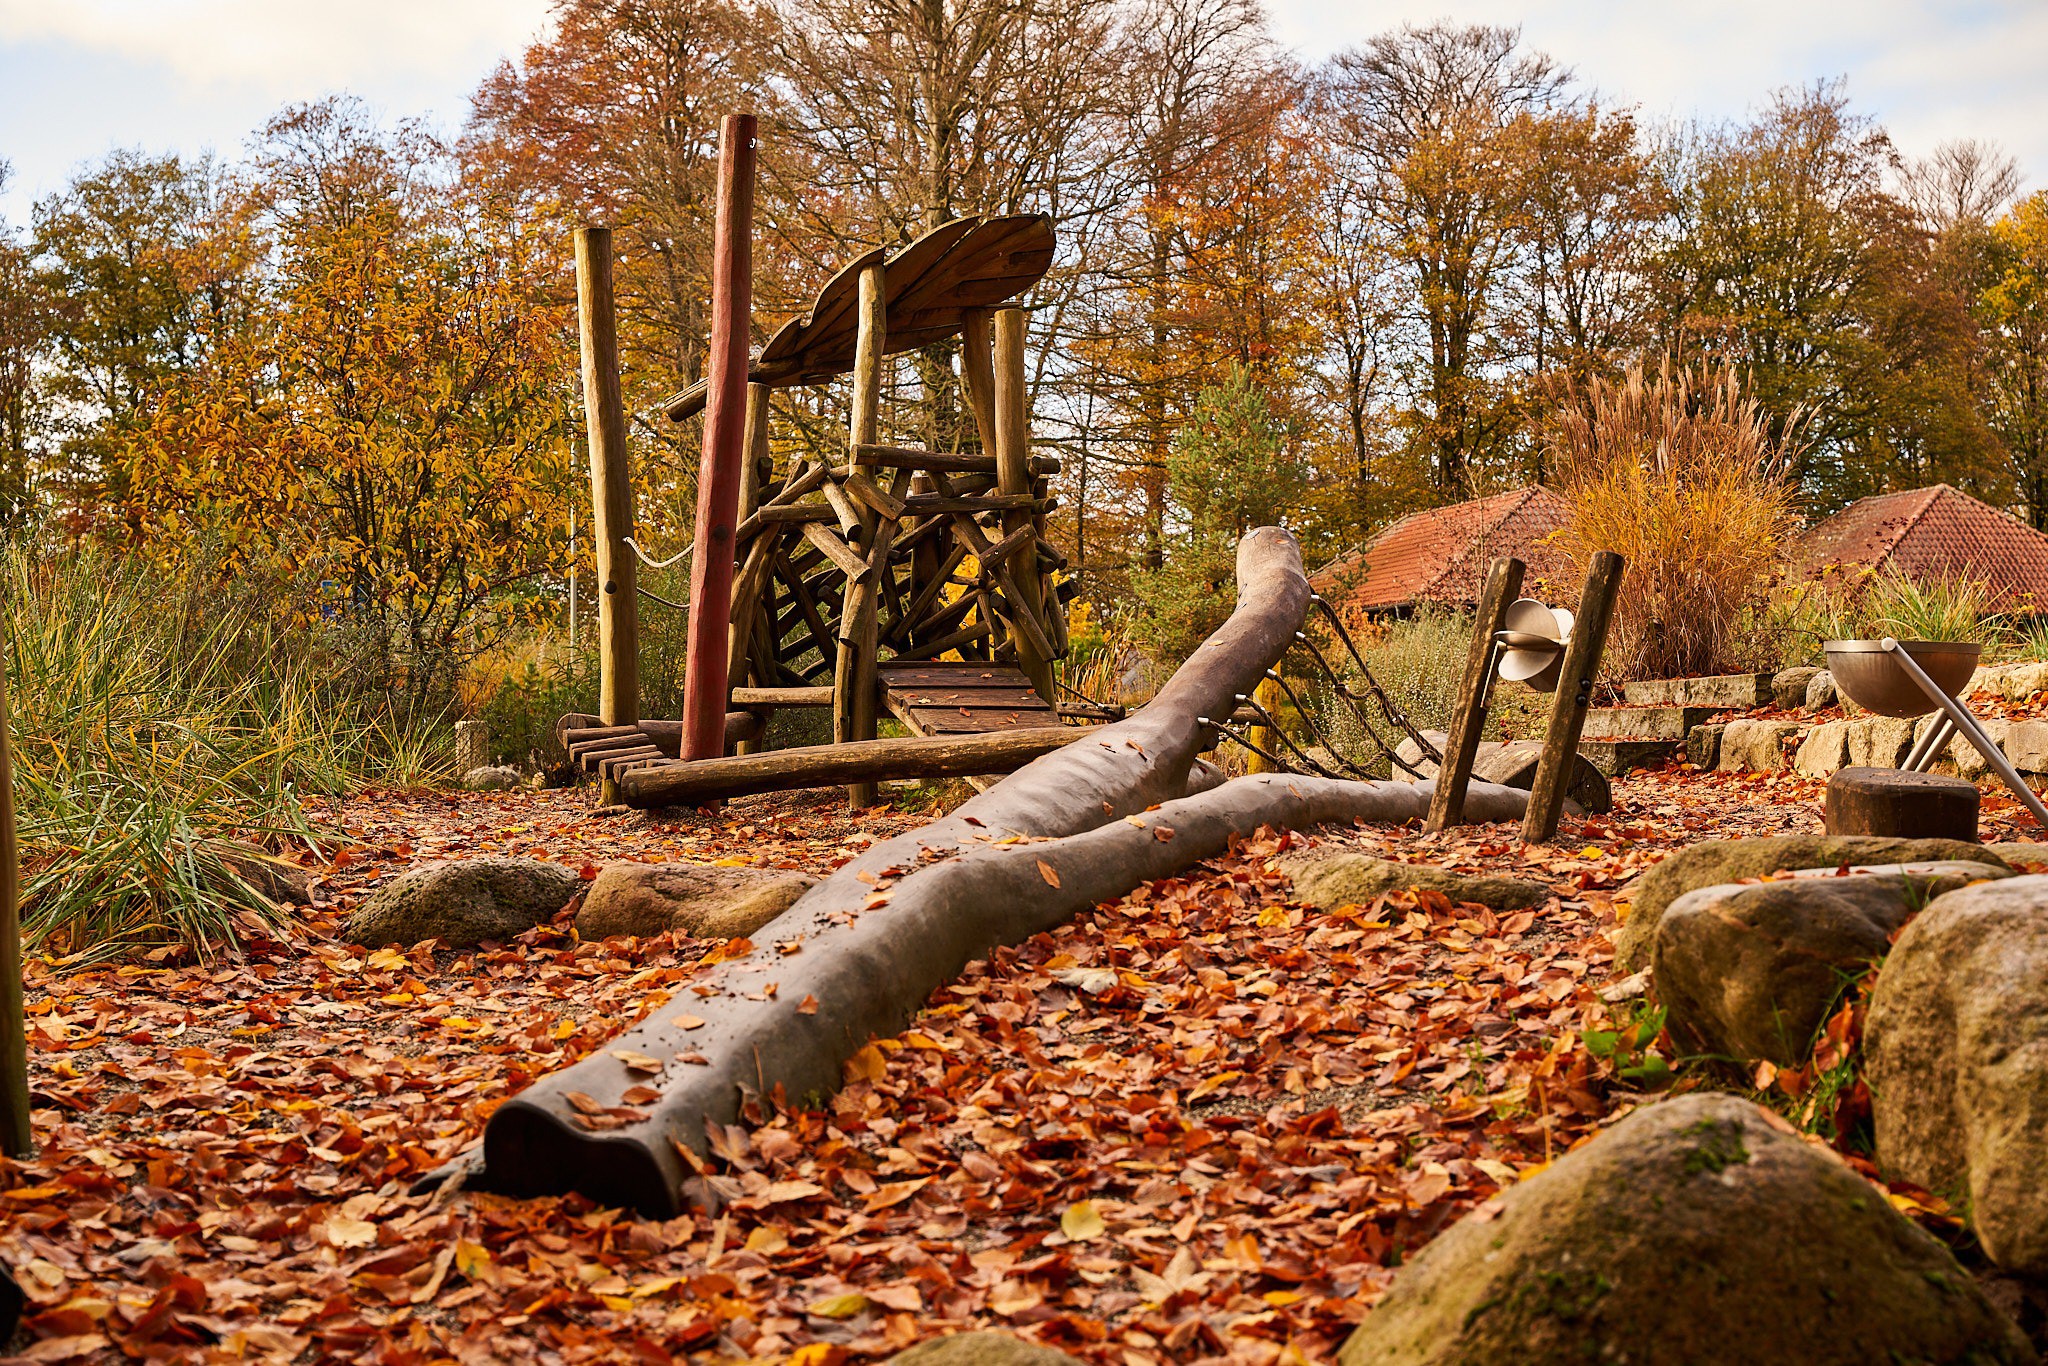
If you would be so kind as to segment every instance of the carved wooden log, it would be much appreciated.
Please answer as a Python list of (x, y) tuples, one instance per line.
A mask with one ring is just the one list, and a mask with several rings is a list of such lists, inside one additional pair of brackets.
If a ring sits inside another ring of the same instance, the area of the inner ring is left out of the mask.
[[(1196, 764), (1210, 731), (1203, 718), (1223, 716), (1287, 647), (1305, 617), (1310, 595), (1294, 539), (1276, 528), (1261, 528), (1239, 545), (1239, 608), (1141, 711), (1038, 760), (942, 819), (873, 847), (813, 889), (758, 935), (754, 952), (700, 974), (691, 991), (625, 1033), (613, 1046), (538, 1082), (495, 1112), (486, 1130), (480, 1184), (517, 1195), (577, 1190), (595, 1199), (664, 1217), (681, 1209), (689, 1172), (677, 1145), (703, 1150), (705, 1121), (735, 1118), (745, 1089), (775, 1091), (803, 1100), (836, 1088), (844, 1060), (876, 1034), (898, 1030), (932, 991), (989, 948), (1048, 929), (1088, 906), (1224, 850), (1231, 835), (1269, 824), (1300, 827), (1337, 819), (1408, 820), (1425, 814), (1429, 785), (1354, 783), (1275, 774), (1242, 779), (1190, 798), (1179, 795), (1214, 776)], [(1511, 818), (1526, 808), (1525, 794), (1474, 784), (1467, 816)], [(624, 1102), (634, 1087), (657, 1094), (641, 1105)], [(627, 1060), (653, 1059), (654, 1070), (636, 1070)]]
[(700, 761), (643, 772), (621, 785), (626, 803), (641, 807), (688, 805), (762, 792), (906, 779), (937, 779), (1008, 771), (1093, 733), (1082, 727), (1050, 726), (987, 733), (880, 739), (782, 749), (741, 757)]

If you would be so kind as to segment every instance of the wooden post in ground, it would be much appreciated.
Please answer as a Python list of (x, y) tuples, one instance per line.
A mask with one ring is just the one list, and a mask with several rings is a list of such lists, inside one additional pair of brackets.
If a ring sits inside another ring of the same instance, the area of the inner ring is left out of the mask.
[[(637, 565), (627, 540), (634, 531), (629, 449), (619, 378), (611, 229), (585, 226), (575, 234), (582, 380), (591, 471), (594, 535), (599, 593), (601, 681), (599, 711), (606, 725), (634, 724), (639, 718), (637, 639)], [(608, 804), (616, 801), (616, 784), (605, 782), (601, 798)]]
[(727, 706), (735, 536), (749, 433), (746, 419), (751, 307), (751, 223), (755, 165), (755, 117), (729, 114), (723, 121), (713, 245), (711, 342), (708, 357), (708, 382), (689, 604), (682, 758), (689, 760), (722, 757)]
[(985, 456), (997, 456), (1000, 442), (995, 393), (996, 385), (990, 310), (974, 309), (963, 314), (961, 360), (963, 382)]
[[(875, 739), (877, 708), (877, 574), (850, 574), (838, 630), (835, 666), (834, 743)], [(878, 443), (880, 402), (886, 344), (886, 278), (880, 261), (863, 269), (859, 279), (858, 330), (852, 379), (849, 462), (871, 474), (875, 467), (860, 460), (860, 447)], [(855, 809), (875, 804), (879, 790), (873, 781), (857, 781), (847, 785), (848, 806)], [(861, 507), (857, 531), (863, 542), (860, 551), (869, 551), (882, 531), (874, 510)]]
[[(1033, 482), (1029, 459), (1029, 399), (1026, 378), (1025, 336), (1028, 314), (1023, 308), (1005, 307), (994, 314), (994, 409), (999, 492), (1029, 496)], [(1038, 565), (1036, 538), (1023, 542), (1021, 570), (1013, 558), (1011, 576), (1021, 600), (1009, 605), (1019, 620), (1013, 620), (1009, 634), (1021, 669), (1042, 699), (1056, 704), (1052, 660), (1041, 651), (1032, 636), (1021, 627), (1021, 618), (1042, 619), (1044, 577)], [(1004, 513), (1005, 536), (1031, 526), (1034, 518), (1028, 509), (1015, 509)]]
[[(1277, 679), (1267, 678), (1261, 680), (1254, 692), (1254, 701), (1269, 714), (1276, 713), (1282, 704), (1283, 692)], [(1268, 755), (1274, 753), (1279, 746), (1274, 727), (1261, 722), (1250, 727), (1248, 738)], [(1250, 751), (1247, 763), (1247, 773), (1262, 773), (1278, 771), (1278, 766), (1258, 751)]]
[[(737, 519), (743, 523), (760, 506), (763, 462), (770, 455), (769, 430), (771, 391), (768, 386), (749, 383), (747, 387), (746, 429), (747, 433)], [(758, 591), (747, 595), (743, 576), (734, 586), (727, 669), (728, 693), (745, 682), (756, 619), (760, 616)], [(738, 742), (734, 752), (743, 755), (758, 752), (762, 742), (758, 738)], [(772, 551), (773, 533), (762, 532), (771, 542), (761, 548), (764, 555)], [(759, 680), (760, 686), (772, 686), (776, 681), (773, 677)], [(767, 575), (763, 574), (761, 587), (765, 587)]]
[(21, 929), (19, 917), (19, 865), (12, 791), (11, 726), (3, 668), (0, 668), (0, 1152), (17, 1159), (34, 1155), (27, 1075)]
[(1518, 597), (1527, 566), (1518, 559), (1503, 556), (1492, 563), (1475, 616), (1466, 665), (1424, 829), (1433, 833), (1462, 822), (1465, 794), (1488, 712), (1484, 704), (1491, 680), (1494, 636), (1501, 629), (1508, 608)]
[(1524, 821), (1523, 838), (1526, 844), (1544, 843), (1554, 837), (1595, 682), (1624, 569), (1623, 557), (1608, 550), (1595, 555), (1588, 571), (1572, 633), (1566, 646), (1558, 686)]

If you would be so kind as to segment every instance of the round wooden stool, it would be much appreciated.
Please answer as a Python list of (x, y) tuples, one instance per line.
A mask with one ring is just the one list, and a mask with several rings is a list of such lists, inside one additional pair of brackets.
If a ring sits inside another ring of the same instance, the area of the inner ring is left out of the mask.
[(1976, 842), (1981, 794), (1974, 784), (1964, 779), (1890, 768), (1851, 767), (1840, 770), (1829, 778), (1825, 809), (1826, 831), (1832, 835), (1870, 835), (1912, 838), (1945, 838)]

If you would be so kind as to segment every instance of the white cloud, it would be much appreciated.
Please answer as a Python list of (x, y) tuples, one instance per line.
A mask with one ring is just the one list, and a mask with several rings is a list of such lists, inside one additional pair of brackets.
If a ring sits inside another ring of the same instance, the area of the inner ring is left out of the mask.
[(61, 44), (157, 67), (194, 86), (254, 86), (278, 98), (301, 98), (336, 87), (402, 87), (418, 79), (441, 80), (451, 67), (481, 67), (519, 51), (544, 26), (547, 0), (297, 0), (0, 0), (0, 42)]

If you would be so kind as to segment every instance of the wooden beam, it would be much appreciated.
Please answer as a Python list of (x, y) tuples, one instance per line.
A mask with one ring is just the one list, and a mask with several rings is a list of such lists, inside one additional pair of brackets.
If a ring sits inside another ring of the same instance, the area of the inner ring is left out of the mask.
[(1092, 727), (1050, 726), (973, 735), (878, 739), (778, 750), (754, 755), (650, 769), (628, 778), (624, 784), (627, 801), (639, 807), (694, 804), (760, 792), (880, 782), (895, 779), (935, 779), (1008, 771), (1092, 734)]
[(1464, 673), (1450, 723), (1444, 757), (1423, 829), (1433, 834), (1462, 821), (1464, 799), (1487, 714), (1484, 702), (1490, 688), (1495, 634), (1502, 628), (1506, 613), (1519, 594), (1526, 568), (1521, 560), (1503, 556), (1492, 563), (1476, 614)]
[[(864, 463), (876, 466), (966, 474), (995, 474), (998, 469), (994, 455), (941, 452), (882, 444), (864, 444), (852, 453)], [(1059, 473), (1063, 465), (1057, 457), (1032, 456), (1029, 461), (1032, 474), (1042, 476)]]
[(1523, 839), (1526, 844), (1542, 844), (1554, 837), (1565, 797), (1573, 777), (1573, 765), (1625, 567), (1623, 557), (1609, 550), (1595, 554), (1587, 572), (1578, 610), (1566, 648), (1544, 744), (1524, 819)]
[(963, 314), (961, 364), (963, 383), (976, 424), (986, 466), (990, 471), (997, 470), (1001, 440), (996, 394), (997, 383), (990, 310), (976, 309)]
[[(611, 229), (585, 226), (575, 234), (582, 381), (591, 473), (594, 537), (600, 593), (600, 714), (606, 724), (632, 724), (639, 716), (637, 613), (637, 564), (628, 541), (634, 529), (629, 447), (619, 376)], [(617, 796), (608, 786), (603, 796), (608, 803)]]
[[(834, 668), (835, 703), (833, 737), (836, 744), (872, 741), (876, 731), (877, 588), (869, 574), (850, 580), (843, 601)], [(859, 316), (849, 429), (850, 453), (877, 440), (886, 344), (886, 279), (881, 261), (864, 268), (859, 279)], [(848, 784), (848, 805), (856, 809), (873, 805), (878, 792), (872, 779), (858, 778)], [(860, 519), (861, 528), (871, 539), (878, 536), (880, 520), (870, 513)], [(828, 497), (837, 490), (826, 484)]]
[(734, 690), (733, 699), (734, 705), (741, 708), (810, 707), (829, 707), (832, 703), (832, 689), (828, 686), (818, 687), (742, 687)]
[[(1032, 497), (1033, 477), (1029, 467), (1030, 416), (1025, 353), (1027, 312), (1020, 308), (1003, 308), (994, 315), (994, 407), (998, 484), (1002, 497), (1032, 499), (1035, 507), (1044, 506)], [(1055, 701), (1052, 658), (1039, 623), (1043, 613), (1043, 579), (1035, 560), (1019, 574), (1006, 563), (1002, 567), (1013, 581), (1011, 641), (1022, 670), (1048, 704)], [(1004, 514), (1005, 537), (1027, 534), (1034, 529), (1032, 509), (1020, 503)]]

